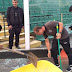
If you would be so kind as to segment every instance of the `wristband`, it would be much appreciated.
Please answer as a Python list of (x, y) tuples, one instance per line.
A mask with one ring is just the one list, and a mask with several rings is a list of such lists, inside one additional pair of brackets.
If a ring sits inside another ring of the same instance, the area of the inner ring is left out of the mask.
[(50, 52), (52, 51), (47, 51)]

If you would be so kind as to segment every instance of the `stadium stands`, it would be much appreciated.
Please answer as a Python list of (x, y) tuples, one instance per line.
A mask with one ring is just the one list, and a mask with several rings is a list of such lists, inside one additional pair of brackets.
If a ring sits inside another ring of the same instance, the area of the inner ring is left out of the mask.
[[(64, 26), (71, 25), (72, 21), (72, 13), (69, 12), (69, 7), (71, 6), (72, 2), (72, 0), (29, 0), (29, 7), (30, 21), (30, 32), (34, 32), (33, 31), (34, 26), (38, 25), (36, 26), (41, 26), (47, 22), (48, 21), (53, 21), (53, 20), (57, 21), (61, 21), (61, 12), (63, 15), (63, 22)], [(12, 0), (0, 0), (0, 12), (5, 12), (5, 18), (7, 14), (6, 12), (8, 7), (11, 6), (12, 6)], [(23, 7), (23, 0), (19, 0), (19, 2), (18, 7), (19, 5), (22, 9)], [(38, 37), (37, 38), (38, 40)]]

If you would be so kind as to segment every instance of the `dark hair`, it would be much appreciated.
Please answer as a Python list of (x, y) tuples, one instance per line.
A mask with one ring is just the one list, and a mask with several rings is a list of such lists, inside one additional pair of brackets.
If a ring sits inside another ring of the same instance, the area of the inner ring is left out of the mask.
[(68, 27), (72, 30), (72, 26)]
[(37, 27), (34, 27), (33, 31), (39, 32), (39, 29), (43, 28), (39, 26), (35, 26)]
[(13, 1), (17, 1), (18, 3), (18, 0), (11, 0)]
[(72, 4), (69, 9), (69, 13), (70, 12), (72, 11)]
[(2, 27), (0, 24), (0, 32), (2, 28)]

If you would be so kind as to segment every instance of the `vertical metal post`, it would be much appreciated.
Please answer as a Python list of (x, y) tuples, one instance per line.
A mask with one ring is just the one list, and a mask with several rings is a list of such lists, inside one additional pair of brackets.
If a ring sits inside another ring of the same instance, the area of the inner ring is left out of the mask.
[(63, 14), (61, 12), (61, 22), (63, 22)]
[(5, 26), (5, 18), (3, 14), (3, 18), (4, 30), (4, 37), (6, 38)]
[(24, 21), (25, 33), (25, 49), (28, 50), (30, 49), (30, 30), (29, 17), (29, 0), (23, 0), (24, 6)]
[(5, 26), (5, 9), (4, 4), (4, 0), (3, 1), (3, 7), (4, 11), (3, 14), (3, 18), (4, 30), (4, 37), (6, 38)]

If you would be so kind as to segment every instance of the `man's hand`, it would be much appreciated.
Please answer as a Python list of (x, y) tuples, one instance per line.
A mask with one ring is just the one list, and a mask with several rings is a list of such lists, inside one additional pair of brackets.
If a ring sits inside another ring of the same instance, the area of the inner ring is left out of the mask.
[(69, 30), (72, 30), (72, 26), (71, 27), (70, 25)]
[(71, 28), (68, 29), (71, 30)]
[(51, 58), (51, 52), (48, 52), (48, 57)]
[(8, 27), (10, 31), (11, 29), (12, 31), (12, 25), (11, 25)]
[(21, 27), (24, 29), (24, 26)]
[(61, 38), (61, 33), (56, 33), (56, 38), (59, 39)]
[(4, 49), (2, 47), (4, 46), (0, 45), (0, 49)]

